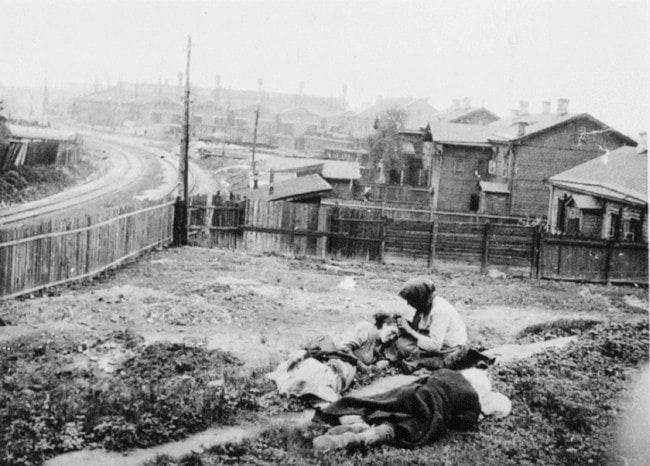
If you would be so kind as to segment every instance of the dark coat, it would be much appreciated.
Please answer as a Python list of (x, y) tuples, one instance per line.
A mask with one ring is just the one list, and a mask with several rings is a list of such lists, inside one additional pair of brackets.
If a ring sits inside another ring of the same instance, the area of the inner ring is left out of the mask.
[(395, 431), (397, 445), (408, 448), (428, 444), (443, 436), (448, 429), (468, 429), (476, 426), (481, 410), (478, 395), (470, 384), (460, 373), (445, 369), (440, 369), (430, 376), (419, 380), (406, 386), (397, 388), (384, 393), (362, 398), (344, 397), (317, 413), (317, 417), (331, 424), (338, 424), (339, 416), (355, 414), (363, 416), (366, 421), (373, 424), (388, 423), (392, 425)]

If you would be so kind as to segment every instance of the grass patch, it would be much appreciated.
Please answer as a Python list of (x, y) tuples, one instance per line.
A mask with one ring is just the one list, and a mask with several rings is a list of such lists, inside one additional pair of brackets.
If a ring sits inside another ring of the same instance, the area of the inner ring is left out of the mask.
[(311, 450), (311, 439), (325, 430), (316, 424), (306, 428), (273, 428), (257, 439), (216, 447), (202, 454), (178, 460), (165, 459), (164, 465), (191, 464), (324, 464), (333, 465), (366, 464), (370, 465), (409, 464), (513, 464), (530, 463), (553, 464), (609, 464), (613, 462), (618, 395), (625, 387), (630, 374), (648, 358), (648, 321), (599, 324), (584, 332), (577, 341), (564, 348), (547, 351), (532, 358), (492, 369), (496, 388), (513, 400), (513, 413), (503, 420), (485, 419), (474, 432), (452, 432), (433, 445), (411, 450), (383, 446), (379, 448), (319, 453)]
[[(103, 447), (115, 450), (150, 446), (182, 438), (191, 433), (202, 430), (214, 423), (230, 423), (240, 412), (257, 410), (257, 379), (237, 376), (239, 361), (227, 353), (177, 344), (159, 344), (143, 347), (139, 338), (121, 331), (107, 339), (133, 351), (135, 355), (122, 363), (114, 373), (106, 374), (91, 365), (84, 364), (86, 343), (61, 335), (44, 335), (40, 338), (19, 338), (4, 346), (0, 366), (1, 381), (0, 394), (0, 464), (37, 464), (58, 453), (89, 447)], [(92, 349), (105, 344), (107, 340), (99, 340), (86, 346)]]
[(563, 318), (557, 320), (530, 325), (526, 327), (518, 333), (517, 340), (534, 340), (555, 338), (565, 336), (577, 335), (599, 324), (604, 322), (598, 319), (580, 318)]

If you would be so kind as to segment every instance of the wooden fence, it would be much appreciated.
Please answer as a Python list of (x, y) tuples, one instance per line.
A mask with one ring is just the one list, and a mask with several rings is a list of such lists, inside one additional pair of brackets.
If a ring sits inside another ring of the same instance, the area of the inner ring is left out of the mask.
[(172, 240), (173, 216), (173, 201), (132, 211), (125, 208), (107, 209), (91, 215), (80, 215), (73, 218), (52, 219), (0, 229), (0, 298), (9, 298), (92, 276), (154, 247), (167, 244)]
[(600, 283), (625, 283), (648, 284), (648, 243), (619, 242), (611, 240), (605, 240), (546, 235), (540, 235), (536, 249), (534, 268), (536, 276), (540, 278)]
[(253, 201), (246, 203), (237, 203), (200, 196), (194, 198), (189, 208), (189, 227), (197, 233), (195, 241), (208, 246), (241, 247), (251, 251), (301, 255), (311, 255), (379, 261), (407, 260), (424, 261), (430, 265), (435, 258), (458, 260), (481, 263), (484, 268), (489, 264), (504, 264), (530, 267), (533, 251), (533, 234), (536, 230), (535, 226), (448, 221), (442, 220), (430, 211), (368, 208), (363, 206), (303, 204), (298, 203)]
[(526, 224), (525, 219), (460, 213), (434, 212), (417, 209), (399, 209), (347, 204), (327, 205), (255, 201), (246, 203), (217, 200), (199, 196), (190, 207), (190, 226), (199, 233), (195, 239), (209, 246), (238, 247), (257, 252), (274, 252), (282, 254), (345, 258), (390, 262), (394, 261), (416, 263), (429, 266), (437, 259), (477, 263), (484, 271), (489, 265), (527, 267), (531, 277), (592, 282), (629, 282), (645, 284), (648, 280), (647, 261), (648, 257), (647, 244), (602, 241), (551, 236), (544, 234), (541, 224)]

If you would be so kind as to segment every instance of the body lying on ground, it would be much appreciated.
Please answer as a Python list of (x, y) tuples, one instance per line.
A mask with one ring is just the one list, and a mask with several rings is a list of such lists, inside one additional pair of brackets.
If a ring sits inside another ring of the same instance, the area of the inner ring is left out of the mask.
[(320, 450), (342, 448), (352, 444), (375, 445), (385, 443), (393, 443), (400, 447), (411, 448), (432, 443), (451, 429), (467, 430), (475, 427), (481, 417), (489, 415), (504, 417), (510, 413), (511, 403), (507, 397), (491, 389), (491, 385), (484, 370), (470, 369), (459, 371), (441, 369), (430, 375), (405, 386), (367, 397), (344, 397), (317, 412), (315, 417), (333, 426), (326, 434), (313, 439), (314, 448)]
[(304, 348), (292, 354), (290, 358), (282, 363), (268, 377), (276, 383), (279, 393), (303, 397), (310, 396), (329, 402), (336, 401), (352, 382), (358, 368), (364, 371), (369, 366), (384, 360), (383, 348), (398, 336), (398, 331), (395, 318), (385, 314), (375, 314), (375, 325), (368, 322), (361, 322), (336, 343), (330, 336), (320, 336), (309, 342)]

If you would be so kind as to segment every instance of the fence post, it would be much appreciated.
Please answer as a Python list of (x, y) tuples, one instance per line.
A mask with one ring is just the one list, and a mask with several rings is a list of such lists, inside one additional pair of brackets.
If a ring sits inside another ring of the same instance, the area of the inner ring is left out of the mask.
[(611, 285), (610, 275), (611, 259), (615, 241), (614, 239), (609, 238), (606, 242), (606, 254), (605, 259), (604, 278), (607, 285)]
[(485, 273), (487, 268), (489, 245), (490, 221), (487, 221), (483, 225), (482, 242), (481, 273)]
[(178, 196), (176, 199), (174, 206), (173, 242), (173, 246), (178, 246), (187, 245), (188, 240), (187, 231), (187, 203)]
[(379, 261), (380, 263), (384, 263), (385, 240), (386, 234), (386, 226), (387, 220), (386, 218), (382, 218), (383, 222), (382, 221), (381, 235), (381, 239), (379, 253)]
[(433, 261), (435, 253), (436, 231), (437, 223), (432, 220), (430, 221), (429, 242), (429, 248), (427, 258), (427, 268), (432, 269)]

